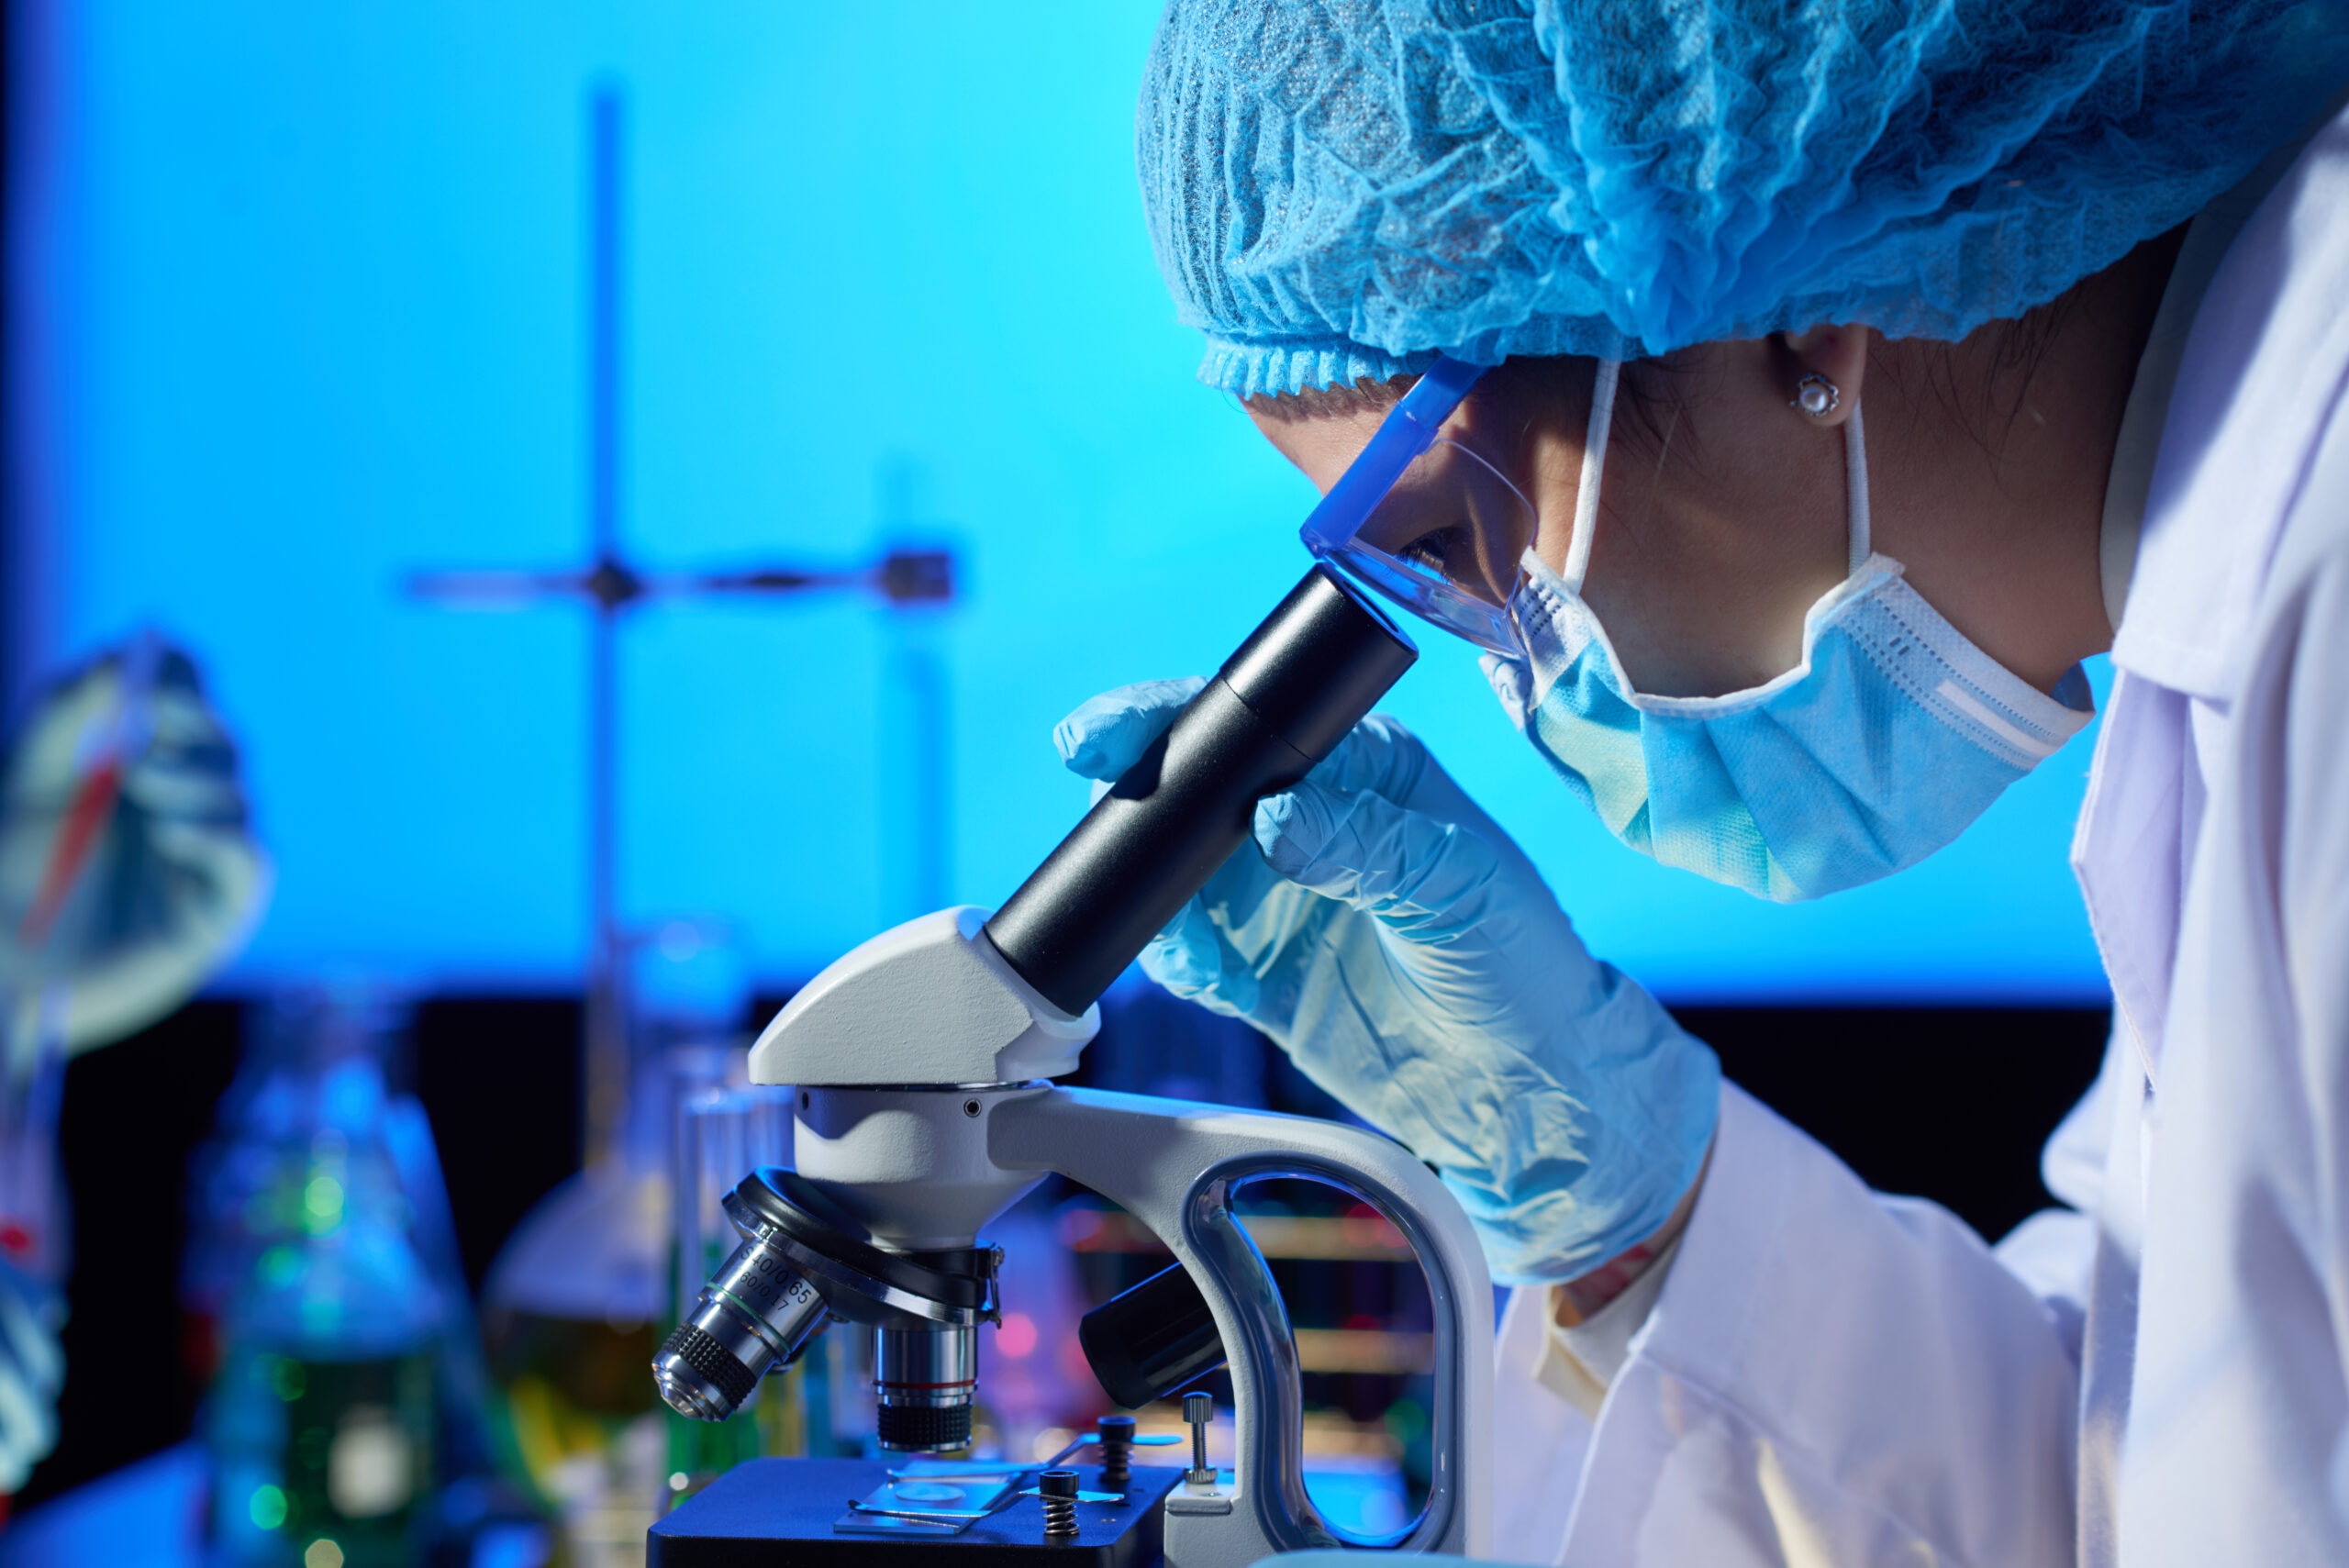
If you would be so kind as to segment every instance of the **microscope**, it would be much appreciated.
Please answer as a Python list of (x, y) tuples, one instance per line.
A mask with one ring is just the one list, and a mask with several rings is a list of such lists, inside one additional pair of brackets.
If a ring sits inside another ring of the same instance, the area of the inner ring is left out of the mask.
[[(725, 1201), (741, 1240), (652, 1363), (662, 1397), (685, 1416), (721, 1420), (829, 1324), (872, 1333), (877, 1444), (902, 1462), (769, 1458), (739, 1464), (653, 1526), (647, 1547), (651, 1568), (986, 1568), (1041, 1555), (1117, 1568), (1240, 1568), (1279, 1551), (1350, 1547), (1482, 1555), (1489, 1540), (1492, 1309), (1487, 1269), (1463, 1212), (1429, 1170), (1392, 1140), (1329, 1121), (1055, 1085), (1098, 1029), (1098, 996), (1248, 836), (1255, 801), (1301, 780), (1400, 677), (1417, 651), (1386, 617), (1328, 566), (1317, 564), (1001, 909), (944, 909), (876, 936), (830, 965), (774, 1017), (750, 1053), (751, 1081), (794, 1089), (796, 1168), (752, 1171)], [(1264, 1260), (1231, 1212), (1235, 1188), (1272, 1177), (1306, 1177), (1343, 1190), (1386, 1217), (1414, 1249), (1429, 1286), (1435, 1325), (1431, 1488), (1418, 1520), (1388, 1538), (1342, 1537), (1315, 1510), (1303, 1481), (1300, 1365), (1284, 1306)], [(1169, 1247), (1177, 1263), (1087, 1318), (1084, 1349), (1112, 1398), (1130, 1407), (1171, 1395), (1228, 1361), (1235, 1407), (1235, 1464), (1227, 1475), (1206, 1462), (1204, 1395), (1185, 1400), (1194, 1442), (1189, 1469), (1130, 1467), (1130, 1418), (1104, 1419), (1097, 1466), (990, 1464), (939, 1458), (970, 1444), (980, 1324), (997, 1320), (996, 1253), (979, 1233), (1051, 1172), (1120, 1204)]]

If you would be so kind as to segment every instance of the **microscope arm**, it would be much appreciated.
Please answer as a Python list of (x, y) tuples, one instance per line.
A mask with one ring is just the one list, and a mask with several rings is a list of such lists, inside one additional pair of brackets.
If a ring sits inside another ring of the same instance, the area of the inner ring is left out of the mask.
[(1230, 1211), (1230, 1190), (1246, 1180), (1295, 1175), (1337, 1186), (1377, 1208), (1412, 1245), (1429, 1283), (1436, 1328), (1432, 1445), (1437, 1467), (1422, 1519), (1391, 1544), (1405, 1550), (1478, 1556), (1489, 1551), (1493, 1330), (1489, 1275), (1475, 1239), (1455, 1202), (1429, 1171), (1393, 1141), (1335, 1123), (1079, 1089), (1060, 1088), (1003, 1099), (987, 1117), (988, 1161), (1004, 1171), (1056, 1171), (1123, 1206), (1164, 1241), (1202, 1288), (1230, 1360), (1240, 1461), (1228, 1515), (1184, 1512), (1181, 1495), (1169, 1502), (1167, 1560), (1188, 1568), (1241, 1568), (1271, 1553), (1337, 1545), (1310, 1505), (1303, 1483), (1299, 1369), (1285, 1310), (1263, 1259)]

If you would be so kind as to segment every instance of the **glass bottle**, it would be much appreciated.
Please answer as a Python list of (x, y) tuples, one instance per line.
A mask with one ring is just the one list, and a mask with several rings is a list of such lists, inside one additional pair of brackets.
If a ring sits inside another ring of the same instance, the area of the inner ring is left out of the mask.
[[(429, 1537), (444, 1421), (442, 1362), (453, 1330), (464, 1323), (462, 1281), (418, 1230), (419, 1211), (445, 1206), (429, 1141), (413, 1148), (422, 1118), (412, 1099), (392, 1090), (393, 1060), (406, 1023), (406, 1006), (376, 988), (328, 984), (281, 993), (257, 1010), (242, 1068), (223, 1102), (217, 1138), (197, 1162), (195, 1234), (182, 1284), (193, 1321), (213, 1324), (218, 1371), (202, 1423), (214, 1473), (208, 1527), (217, 1562), (240, 1568), (405, 1568), (421, 1561)], [(419, 1159), (430, 1163), (430, 1194), (417, 1194)]]

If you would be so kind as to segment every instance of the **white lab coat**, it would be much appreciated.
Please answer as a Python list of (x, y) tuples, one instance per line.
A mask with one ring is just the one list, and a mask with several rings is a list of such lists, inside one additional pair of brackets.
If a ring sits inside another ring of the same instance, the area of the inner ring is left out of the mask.
[(1934, 1205), (1872, 1194), (1827, 1151), (1733, 1086), (1726, 1089), (1711, 1168), (1676, 1258), (1593, 1423), (1537, 1379), (1546, 1293), (1520, 1292), (1500, 1335), (1497, 1557), (1586, 1568), (1761, 1565), (2349, 1564), (2349, 116), (2321, 131), (2232, 239), (2191, 317), (2149, 483), (2142, 539), (2074, 858), (2117, 1000), (2115, 1031), (2098, 1083), (2047, 1147), (2048, 1184), (2068, 1208), (2039, 1216), (1994, 1250)]

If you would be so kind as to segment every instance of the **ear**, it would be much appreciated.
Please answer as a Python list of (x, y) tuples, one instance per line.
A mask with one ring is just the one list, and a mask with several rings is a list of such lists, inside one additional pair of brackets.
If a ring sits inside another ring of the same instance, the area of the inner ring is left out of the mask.
[[(1874, 330), (1865, 326), (1827, 325), (1779, 335), (1790, 417), (1821, 427), (1841, 426), (1858, 406)], [(1799, 380), (1808, 373), (1823, 377), (1837, 392), (1833, 410), (1815, 417), (1794, 404)]]

